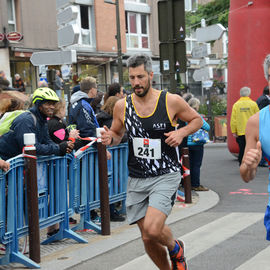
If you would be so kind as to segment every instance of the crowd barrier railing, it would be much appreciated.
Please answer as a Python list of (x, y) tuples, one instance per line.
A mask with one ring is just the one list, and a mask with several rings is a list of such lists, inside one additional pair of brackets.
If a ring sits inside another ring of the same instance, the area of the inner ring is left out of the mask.
[[(75, 179), (74, 183), (76, 183), (72, 191), (70, 188), (70, 193), (74, 193), (69, 197), (74, 199), (72, 203), (75, 207), (75, 212), (80, 215), (80, 221), (78, 225), (72, 228), (74, 230), (92, 229), (101, 234), (101, 227), (93, 222), (91, 219), (90, 211), (100, 207), (100, 197), (98, 159), (97, 149), (95, 147), (91, 147), (80, 153), (74, 160), (74, 175)], [(111, 159), (107, 161), (108, 173), (109, 197), (109, 202), (110, 204), (118, 202), (122, 202), (122, 207), (121, 212), (125, 212), (125, 204), (127, 181), (128, 173), (127, 164), (128, 148), (127, 143), (112, 147), (109, 147), (108, 150), (111, 154)]]
[[(96, 232), (101, 233), (101, 228), (93, 222), (90, 217), (90, 210), (99, 208), (100, 204), (99, 189), (98, 155), (95, 147), (90, 147), (76, 157), (72, 153), (63, 157), (55, 156), (46, 156), (38, 157), (37, 162), (37, 170), (38, 192), (39, 223), (40, 229), (47, 228), (52, 225), (59, 224), (59, 231), (55, 234), (45, 240), (42, 244), (47, 244), (60, 239), (69, 238), (81, 243), (86, 243), (87, 241), (77, 234), (75, 230), (93, 228)], [(28, 235), (28, 229), (27, 196), (25, 178), (25, 159), (20, 155), (9, 160), (10, 168), (8, 172), (4, 172), (0, 169), (0, 248), (5, 249), (4, 254), (0, 256), (0, 265), (4, 265), (12, 263), (20, 263), (30, 268), (40, 268), (40, 266), (22, 253), (19, 244), (19, 240)], [(124, 212), (125, 206), (126, 190), (128, 173), (127, 164), (128, 149), (127, 144), (122, 144), (108, 149), (113, 157), (108, 162), (109, 203), (122, 202), (122, 212)], [(69, 227), (69, 217), (75, 212), (80, 214), (80, 221), (78, 225), (71, 230)]]

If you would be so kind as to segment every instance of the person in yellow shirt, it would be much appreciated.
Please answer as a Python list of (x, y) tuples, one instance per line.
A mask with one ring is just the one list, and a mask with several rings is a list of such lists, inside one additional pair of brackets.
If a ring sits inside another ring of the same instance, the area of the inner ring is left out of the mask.
[(230, 123), (231, 131), (237, 142), (239, 146), (239, 156), (238, 154), (239, 167), (241, 164), (244, 153), (246, 142), (245, 135), (245, 131), (248, 119), (253, 115), (259, 111), (259, 109), (257, 103), (250, 98), (251, 89), (248, 87), (242, 87), (240, 90), (240, 99), (236, 102), (234, 104), (232, 110), (231, 118)]

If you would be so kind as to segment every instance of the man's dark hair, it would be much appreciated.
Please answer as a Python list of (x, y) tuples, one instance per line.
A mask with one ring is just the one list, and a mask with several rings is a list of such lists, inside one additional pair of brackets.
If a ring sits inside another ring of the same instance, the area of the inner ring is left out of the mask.
[(149, 72), (148, 73), (152, 71), (152, 62), (151, 57), (146, 54), (140, 53), (138, 53), (131, 56), (127, 59), (127, 67), (130, 68), (130, 67), (135, 68), (142, 65), (143, 63), (145, 71)]
[(108, 89), (108, 97), (113, 96), (117, 95), (116, 94), (121, 92), (121, 85), (118, 83), (114, 83), (110, 85)]
[(269, 95), (269, 86), (265, 86), (263, 90), (263, 94), (265, 95)]
[(110, 85), (108, 89), (108, 90), (104, 96), (104, 104), (108, 98), (112, 96), (115, 96), (116, 94), (121, 92), (121, 85), (118, 83), (114, 83)]

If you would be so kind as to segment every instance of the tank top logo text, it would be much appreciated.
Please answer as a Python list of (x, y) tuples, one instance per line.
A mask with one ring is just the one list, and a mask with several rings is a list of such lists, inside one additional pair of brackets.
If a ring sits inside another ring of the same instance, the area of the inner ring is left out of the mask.
[(166, 123), (156, 123), (154, 124), (153, 125), (153, 129), (156, 130), (165, 130), (166, 128)]

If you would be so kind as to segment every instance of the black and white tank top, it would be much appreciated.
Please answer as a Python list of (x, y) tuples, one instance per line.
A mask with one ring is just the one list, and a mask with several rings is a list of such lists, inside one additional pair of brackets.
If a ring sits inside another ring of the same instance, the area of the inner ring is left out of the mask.
[(124, 124), (128, 135), (129, 151), (128, 164), (129, 174), (131, 177), (142, 178), (152, 177), (162, 175), (168, 173), (180, 171), (179, 162), (178, 147), (171, 147), (165, 143), (166, 137), (164, 133), (172, 131), (176, 129), (171, 120), (168, 114), (167, 105), (167, 92), (161, 91), (154, 110), (152, 114), (148, 116), (141, 116), (136, 112), (133, 101), (133, 94), (128, 96), (126, 99)]

